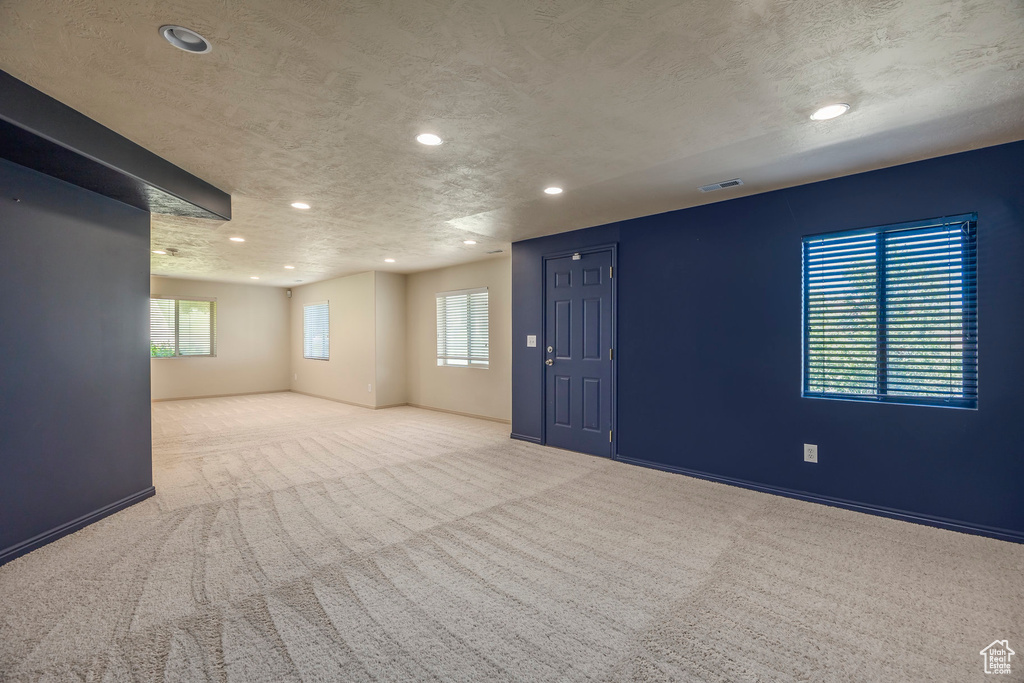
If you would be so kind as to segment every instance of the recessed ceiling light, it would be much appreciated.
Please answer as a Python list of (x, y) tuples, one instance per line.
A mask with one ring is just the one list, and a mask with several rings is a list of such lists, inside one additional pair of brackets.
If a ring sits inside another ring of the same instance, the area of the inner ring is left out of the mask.
[(549, 187), (544, 190), (545, 193), (551, 195), (555, 195), (559, 194), (563, 192), (562, 188), (558, 187)]
[(244, 242), (245, 240), (244, 238), (240, 237), (229, 237), (230, 241), (239, 242)]
[(442, 144), (443, 142), (442, 138), (432, 133), (424, 133), (416, 136), (416, 140), (422, 144), (430, 146), (437, 146)]
[(159, 255), (166, 255), (167, 253), (166, 251), (162, 250), (153, 250), (152, 254), (153, 253)]
[(304, 210), (310, 209), (310, 205), (302, 202), (294, 202), (290, 205), (294, 208)]
[(174, 46), (187, 52), (198, 54), (209, 53), (212, 49), (212, 45), (203, 37), (195, 31), (180, 26), (170, 25), (160, 26), (160, 32), (167, 41)]
[(391, 258), (387, 258), (383, 260), (388, 263), (394, 263), (395, 261), (395, 259)]
[(850, 105), (845, 103), (838, 103), (836, 104), (828, 105), (820, 108), (811, 115), (810, 118), (816, 121), (833, 119), (845, 113), (850, 109)]
[(465, 240), (463, 243), (467, 245), (474, 245), (478, 243), (474, 240)]
[(259, 276), (250, 276), (250, 279), (256, 280), (260, 279)]
[(293, 269), (296, 268), (292, 265), (285, 265), (284, 268), (287, 269)]

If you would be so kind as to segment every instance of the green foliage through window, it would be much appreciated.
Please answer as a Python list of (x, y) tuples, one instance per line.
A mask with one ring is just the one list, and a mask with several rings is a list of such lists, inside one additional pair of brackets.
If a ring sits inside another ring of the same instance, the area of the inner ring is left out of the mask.
[(216, 349), (216, 302), (209, 300), (197, 300), (162, 298), (150, 298), (151, 357), (156, 358), (195, 356), (214, 356)]

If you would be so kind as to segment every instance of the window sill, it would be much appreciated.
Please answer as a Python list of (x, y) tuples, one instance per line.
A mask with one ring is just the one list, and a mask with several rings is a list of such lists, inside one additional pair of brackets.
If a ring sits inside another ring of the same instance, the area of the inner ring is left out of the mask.
[(891, 400), (882, 400), (871, 398), (858, 398), (847, 396), (833, 396), (811, 395), (801, 394), (801, 398), (815, 400), (838, 401), (883, 405), (891, 405), (906, 406), (924, 408), (933, 408), (972, 411), (978, 411), (978, 406), (947, 405), (909, 401)]

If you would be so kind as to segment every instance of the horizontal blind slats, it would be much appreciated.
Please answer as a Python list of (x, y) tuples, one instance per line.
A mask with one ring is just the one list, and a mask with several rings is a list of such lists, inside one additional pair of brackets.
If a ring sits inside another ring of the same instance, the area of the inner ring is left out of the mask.
[(214, 356), (216, 351), (216, 302), (212, 300), (194, 300), (182, 298), (165, 298), (158, 297), (150, 299), (151, 331), (151, 357)]
[(890, 396), (937, 404), (975, 406), (977, 398), (977, 287), (976, 216), (972, 214), (945, 219), (935, 219), (871, 230), (804, 239), (804, 277), (805, 395), (873, 397), (883, 399)]
[(453, 365), (483, 367), (489, 367), (489, 326), (488, 293), (485, 289), (440, 293), (436, 296), (437, 314), (437, 355), (438, 365)]
[(329, 334), (330, 328), (329, 301), (303, 305), (303, 357), (308, 359), (323, 360), (329, 360)]
[(150, 298), (151, 357), (172, 357), (176, 355), (175, 332), (175, 301), (171, 299)]
[(213, 341), (214, 303), (209, 301), (178, 300), (178, 355), (185, 356), (206, 356), (213, 355)]

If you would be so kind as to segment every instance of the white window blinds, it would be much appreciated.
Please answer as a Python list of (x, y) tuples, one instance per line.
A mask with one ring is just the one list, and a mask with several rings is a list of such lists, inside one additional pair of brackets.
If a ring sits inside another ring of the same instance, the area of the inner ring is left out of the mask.
[(151, 357), (157, 358), (180, 357), (216, 356), (216, 301), (211, 299), (192, 299), (169, 297), (155, 297), (150, 299), (151, 329)]
[(176, 300), (166, 299), (150, 298), (151, 329), (151, 357), (173, 357), (177, 355), (176, 332)]
[(487, 288), (471, 289), (440, 293), (436, 295), (437, 312), (437, 362), (439, 366), (457, 366), (485, 368), (489, 367), (489, 325), (488, 292)]
[(322, 360), (329, 360), (329, 303), (325, 301), (305, 305), (303, 319), (303, 350), (304, 358)]
[(976, 217), (975, 213), (853, 232), (804, 238), (804, 395), (975, 408), (978, 398)]

